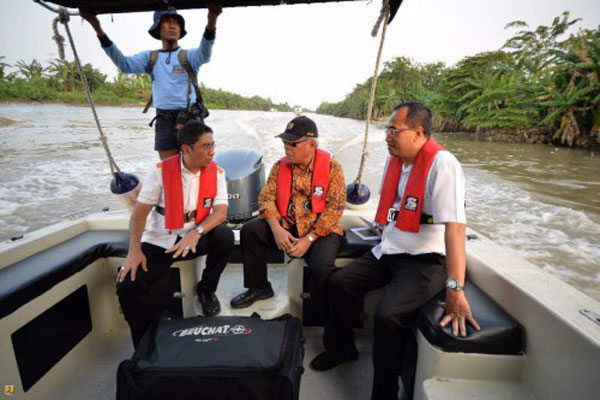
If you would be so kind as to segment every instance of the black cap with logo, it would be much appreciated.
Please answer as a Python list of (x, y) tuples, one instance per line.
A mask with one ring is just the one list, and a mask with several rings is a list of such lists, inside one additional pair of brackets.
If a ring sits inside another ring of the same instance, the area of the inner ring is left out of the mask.
[(276, 136), (284, 140), (292, 141), (296, 141), (301, 139), (305, 137), (312, 138), (318, 138), (318, 132), (317, 127), (314, 121), (309, 118), (305, 116), (299, 116), (290, 121), (286, 127), (286, 130), (282, 133)]

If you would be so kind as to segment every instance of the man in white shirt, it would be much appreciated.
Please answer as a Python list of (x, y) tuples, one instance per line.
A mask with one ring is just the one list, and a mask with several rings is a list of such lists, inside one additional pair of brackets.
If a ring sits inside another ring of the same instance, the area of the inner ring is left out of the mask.
[[(207, 255), (206, 266), (201, 280), (197, 286), (198, 297), (205, 315), (217, 315), (220, 311), (220, 303), (215, 293), (220, 276), (226, 265), (233, 247), (234, 233), (223, 224), (227, 215), (228, 199), (225, 172), (212, 161), (215, 154), (215, 145), (211, 128), (196, 120), (191, 120), (179, 131), (178, 140), (181, 152), (158, 163), (145, 180), (130, 219), (130, 234), (128, 255), (118, 277), (117, 294), (126, 319), (130, 326), (135, 347), (155, 315), (163, 309), (168, 298), (152, 290), (154, 285), (164, 278), (171, 264), (178, 261), (192, 259), (200, 255)], [(150, 218), (148, 229), (144, 230), (148, 214)]]
[(375, 221), (385, 226), (380, 244), (346, 267), (334, 273), (330, 280), (331, 300), (323, 340), (326, 350), (311, 362), (311, 367), (319, 371), (328, 370), (346, 361), (354, 361), (358, 355), (354, 342), (352, 327), (362, 296), (369, 291), (386, 286), (385, 293), (377, 305), (374, 318), (375, 335), (373, 353), (374, 373), (372, 399), (398, 399), (398, 376), (401, 376), (406, 397), (412, 399), (416, 364), (417, 345), (412, 330), (414, 319), (420, 307), (446, 288), (446, 314), (441, 322), (443, 327), (451, 323), (453, 335), (465, 336), (467, 321), (479, 330), (463, 291), (466, 266), (465, 235), (465, 184), (462, 169), (455, 157), (431, 138), (432, 113), (424, 104), (408, 102), (396, 106), (388, 124), (386, 139), (390, 156), (384, 174), (380, 201)]

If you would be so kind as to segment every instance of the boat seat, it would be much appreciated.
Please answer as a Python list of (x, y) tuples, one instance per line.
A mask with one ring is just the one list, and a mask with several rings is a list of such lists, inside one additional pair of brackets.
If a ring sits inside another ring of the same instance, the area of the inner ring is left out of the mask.
[[(472, 312), (480, 326), (481, 330), (477, 331), (468, 324), (466, 337), (454, 337), (451, 333), (450, 324), (441, 329), (440, 322), (445, 312), (441, 305), (445, 290), (422, 307), (417, 319), (417, 325), (419, 329), (431, 344), (447, 352), (454, 352), (513, 355), (522, 354), (524, 349), (521, 328), (517, 322), (475, 285), (467, 279), (465, 290)], [(358, 216), (342, 216), (342, 222), (346, 233), (337, 258), (357, 258), (380, 242), (376, 241), (364, 240), (349, 229), (368, 226)]]
[(0, 269), (0, 319), (49, 290), (57, 284), (80, 271), (98, 259), (109, 257), (125, 257), (128, 249), (128, 230), (99, 230), (85, 232), (57, 245), (42, 251), (16, 263)]
[(367, 251), (380, 242), (373, 240), (363, 240), (358, 235), (351, 231), (351, 228), (363, 227), (367, 227), (366, 223), (358, 216), (344, 215), (341, 220), (341, 222), (344, 227), (345, 234), (338, 254), (338, 258), (359, 258)]
[(477, 330), (467, 323), (467, 335), (455, 337), (451, 332), (451, 323), (442, 329), (440, 323), (444, 315), (444, 310), (442, 303), (444, 299), (445, 291), (440, 294), (423, 306), (417, 318), (417, 327), (431, 344), (446, 352), (455, 352), (506, 355), (517, 355), (525, 353), (521, 326), (513, 318), (476, 286), (467, 279), (465, 291), (472, 313), (480, 326), (481, 330)]

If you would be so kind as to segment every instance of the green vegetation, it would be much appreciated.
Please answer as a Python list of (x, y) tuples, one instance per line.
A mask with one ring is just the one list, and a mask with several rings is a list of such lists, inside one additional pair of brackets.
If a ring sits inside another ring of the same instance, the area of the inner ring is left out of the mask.
[[(13, 100), (47, 102), (58, 102), (78, 104), (83, 104), (87, 102), (80, 76), (74, 62), (70, 62), (58, 59), (51, 61), (44, 67), (40, 61), (35, 59), (28, 63), (22, 60), (18, 61), (15, 65), (15, 71), (6, 75), (6, 69), (12, 67), (3, 61), (5, 57), (0, 56), (0, 101), (9, 101)], [(88, 63), (83, 66), (84, 72), (91, 89), (94, 100), (97, 104), (117, 105), (130, 104), (145, 105), (151, 94), (151, 82), (148, 75), (135, 75), (119, 73), (111, 82), (107, 81), (107, 77)], [(230, 92), (203, 87), (202, 91), (205, 102), (209, 109), (268, 110), (275, 109), (279, 111), (290, 111), (293, 109), (287, 104), (275, 104), (271, 100), (255, 96), (249, 98)]]
[[(446, 67), (443, 63), (421, 64), (402, 56), (386, 63), (378, 79), (373, 118), (380, 119), (390, 115), (395, 105), (403, 101), (416, 100), (430, 105), (436, 116), (436, 129), (440, 131), (468, 130), (488, 134), (495, 134), (510, 141), (549, 142), (571, 146), (588, 147), (600, 145), (600, 29), (582, 29), (564, 39), (567, 29), (580, 20), (569, 20), (569, 13), (565, 12), (554, 20), (550, 26), (541, 26), (529, 31), (525, 22), (517, 21), (508, 24), (507, 29), (520, 29), (500, 50), (481, 53), (465, 58), (452, 67)], [(357, 86), (343, 101), (336, 103), (322, 103), (316, 112), (353, 118), (366, 118), (371, 79)]]

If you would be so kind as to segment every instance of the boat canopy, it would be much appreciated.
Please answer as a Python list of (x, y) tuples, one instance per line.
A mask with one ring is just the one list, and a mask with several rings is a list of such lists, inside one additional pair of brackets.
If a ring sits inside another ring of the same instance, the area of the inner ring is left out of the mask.
[[(160, 10), (172, 7), (179, 9), (206, 8), (208, 1), (188, 0), (43, 0), (47, 3), (51, 3), (70, 8), (85, 8), (100, 14)], [(366, 0), (221, 0), (220, 2), (224, 8), (271, 5), (294, 4), (325, 3), (345, 1), (359, 1), (363, 2)]]

